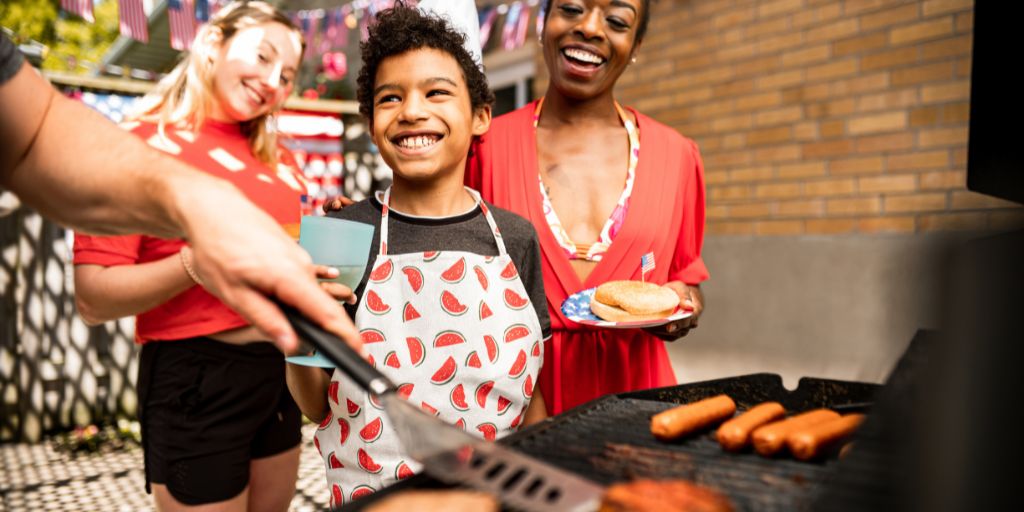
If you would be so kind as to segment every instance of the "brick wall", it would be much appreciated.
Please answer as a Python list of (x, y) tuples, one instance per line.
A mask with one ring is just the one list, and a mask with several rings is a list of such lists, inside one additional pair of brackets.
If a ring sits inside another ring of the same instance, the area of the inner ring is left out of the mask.
[[(969, 105), (973, 0), (654, 0), (650, 27), (638, 60), (620, 79), (617, 98), (699, 142), (705, 161), (708, 198), (708, 233), (768, 235), (831, 234), (894, 232), (917, 233), (941, 230), (998, 229), (1024, 220), (1024, 211), (1010, 203), (966, 191), (965, 182)], [(541, 94), (546, 86), (546, 69), (539, 62), (536, 88)]]

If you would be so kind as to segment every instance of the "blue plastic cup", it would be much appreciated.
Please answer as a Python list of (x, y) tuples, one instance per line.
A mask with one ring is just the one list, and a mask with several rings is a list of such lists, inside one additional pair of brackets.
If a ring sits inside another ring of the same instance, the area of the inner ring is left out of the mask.
[[(315, 264), (333, 267), (339, 271), (339, 276), (331, 281), (340, 283), (354, 290), (359, 284), (365, 271), (375, 229), (372, 225), (329, 217), (305, 216), (301, 220), (299, 243), (310, 255)], [(290, 357), (286, 361), (295, 364), (331, 368), (335, 366), (316, 352), (310, 355)]]
[(299, 243), (310, 255), (315, 264), (333, 267), (339, 270), (339, 277), (331, 280), (345, 285), (353, 289), (357, 287), (365, 271), (374, 232), (372, 225), (328, 217), (304, 216), (301, 221)]

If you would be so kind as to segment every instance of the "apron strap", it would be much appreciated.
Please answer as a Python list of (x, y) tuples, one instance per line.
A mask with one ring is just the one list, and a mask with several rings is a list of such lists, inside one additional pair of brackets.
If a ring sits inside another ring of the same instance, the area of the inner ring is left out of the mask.
[[(507, 252), (501, 233), (495, 222), (489, 209), (482, 200), (480, 194), (476, 191), (466, 186), (465, 189), (474, 199), (476, 203), (480, 208), (486, 220), (492, 231), (500, 256), (505, 256)], [(388, 224), (391, 186), (384, 191), (382, 203), (381, 228), (381, 233), (379, 251), (379, 255), (387, 256)]]
[(492, 231), (500, 256), (505, 256), (507, 253), (506, 247), (504, 243), (503, 238), (489, 209), (477, 191), (466, 186), (466, 191), (475, 199)]
[(384, 192), (382, 204), (381, 229), (381, 233), (379, 251), (379, 255), (386, 256), (387, 254), (388, 226), (390, 197), (391, 187), (389, 186)]

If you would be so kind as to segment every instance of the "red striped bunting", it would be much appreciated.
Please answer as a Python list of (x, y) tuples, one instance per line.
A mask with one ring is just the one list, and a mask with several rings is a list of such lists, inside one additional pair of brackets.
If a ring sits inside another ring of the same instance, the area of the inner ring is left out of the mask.
[(94, 22), (93, 9), (93, 0), (61, 0), (61, 7), (65, 11), (79, 16), (89, 22)]
[(143, 42), (148, 42), (148, 21), (143, 8), (142, 0), (118, 0), (119, 4), (119, 24), (120, 34), (133, 39)]
[[(169, 3), (168, 12), (170, 31), (171, 44), (172, 48), (182, 51), (189, 50), (196, 34), (196, 30), (198, 23), (195, 18), (193, 0), (177, 0), (179, 1)], [(175, 4), (180, 4), (180, 8), (175, 8)]]

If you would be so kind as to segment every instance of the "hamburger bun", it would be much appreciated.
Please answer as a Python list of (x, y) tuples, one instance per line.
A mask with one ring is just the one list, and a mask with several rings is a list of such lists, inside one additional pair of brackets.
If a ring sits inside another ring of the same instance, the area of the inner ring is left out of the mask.
[(636, 281), (611, 281), (598, 286), (591, 301), (591, 309), (594, 314), (606, 321), (622, 322), (656, 320), (668, 317), (675, 312), (679, 305), (679, 298), (675, 291), (655, 284)]

